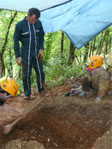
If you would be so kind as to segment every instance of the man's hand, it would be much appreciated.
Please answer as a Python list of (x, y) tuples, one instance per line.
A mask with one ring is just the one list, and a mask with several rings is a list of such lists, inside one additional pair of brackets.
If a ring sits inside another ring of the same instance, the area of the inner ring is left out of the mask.
[(95, 99), (95, 103), (99, 104), (101, 101), (101, 99), (98, 95)]
[(16, 63), (20, 66), (23, 66), (22, 57), (17, 57), (16, 59)]
[(40, 49), (38, 55), (38, 56), (42, 62), (43, 59), (44, 53), (44, 50), (42, 49)]

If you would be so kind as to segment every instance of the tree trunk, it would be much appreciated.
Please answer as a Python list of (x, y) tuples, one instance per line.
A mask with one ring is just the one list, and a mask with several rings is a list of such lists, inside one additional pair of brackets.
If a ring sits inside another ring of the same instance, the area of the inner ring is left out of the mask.
[(3, 73), (5, 69), (4, 65), (3, 56), (2, 52), (0, 52), (0, 78), (1, 78)]
[(74, 60), (74, 56), (75, 48), (73, 44), (71, 43), (73, 42), (70, 42), (69, 55), (68, 61), (68, 65), (71, 65), (72, 64)]
[(61, 45), (61, 61), (63, 59), (63, 55), (64, 43), (64, 32), (62, 32)]
[(86, 50), (85, 48), (85, 52), (83, 62), (85, 63), (87, 61), (89, 48), (89, 44), (88, 42), (85, 46)]
[(6, 33), (3, 45), (1, 49), (0, 58), (0, 63), (1, 61), (0, 66), (1, 64), (0, 71), (0, 77), (4, 76), (5, 74), (5, 68), (4, 64), (3, 55), (5, 51), (8, 40), (8, 36), (10, 31), (10, 29), (15, 17), (16, 17), (17, 13), (16, 11), (13, 16), (12, 18), (11, 16), (11, 19), (9, 23), (7, 32)]
[(9, 63), (8, 72), (10, 77), (13, 77), (13, 71), (12, 58), (12, 52), (11, 51), (13, 50), (9, 49)]

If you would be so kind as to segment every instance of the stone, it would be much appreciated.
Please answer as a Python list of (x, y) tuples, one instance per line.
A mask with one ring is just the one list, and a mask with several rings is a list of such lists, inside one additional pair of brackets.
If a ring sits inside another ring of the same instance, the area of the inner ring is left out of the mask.
[(23, 141), (19, 139), (15, 139), (17, 140), (12, 140), (9, 142), (4, 146), (3, 145), (3, 149), (45, 149), (44, 145), (40, 143), (35, 140), (31, 141)]

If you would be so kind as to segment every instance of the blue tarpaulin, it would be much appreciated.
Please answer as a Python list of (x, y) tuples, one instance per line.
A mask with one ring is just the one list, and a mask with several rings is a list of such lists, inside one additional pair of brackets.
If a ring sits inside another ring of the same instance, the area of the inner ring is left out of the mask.
[(45, 32), (54, 32), (60, 30), (64, 31), (71, 40), (73, 43), (77, 48), (81, 48), (84, 45), (100, 32), (110, 25), (111, 25), (112, 21), (112, 0), (74, 0), (70, 2), (60, 6), (42, 12), (41, 19), (42, 20)]
[(0, 8), (4, 9), (13, 10), (25, 12), (27, 12), (29, 8), (35, 7), (39, 9), (40, 10), (44, 10), (52, 7), (59, 6), (61, 4), (63, 4), (71, 0), (0, 0)]
[(41, 14), (41, 18), (40, 18), (44, 27), (44, 29), (45, 33), (50, 32), (54, 32), (60, 30), (64, 31), (66, 34), (77, 48), (81, 48), (84, 45), (94, 37), (100, 32), (109, 26), (112, 22), (112, 0), (43, 0), (15, 0), (0, 0), (0, 8), (14, 10), (26, 12), (28, 8), (35, 7), (39, 8), (40, 10), (44, 10)]

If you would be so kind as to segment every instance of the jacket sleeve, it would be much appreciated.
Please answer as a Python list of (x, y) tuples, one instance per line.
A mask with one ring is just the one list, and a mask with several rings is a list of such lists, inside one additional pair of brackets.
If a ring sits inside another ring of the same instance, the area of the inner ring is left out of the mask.
[(40, 21), (41, 28), (40, 26), (39, 39), (39, 49), (44, 49), (44, 32), (43, 27)]
[(16, 24), (14, 35), (13, 37), (14, 41), (14, 50), (16, 59), (18, 57), (20, 57), (20, 48), (19, 44), (20, 38), (20, 34), (21, 32), (19, 24)]
[(108, 89), (109, 85), (109, 76), (107, 72), (103, 71), (100, 76), (99, 79), (99, 86), (98, 95), (100, 98), (104, 98), (103, 97), (106, 93)]

